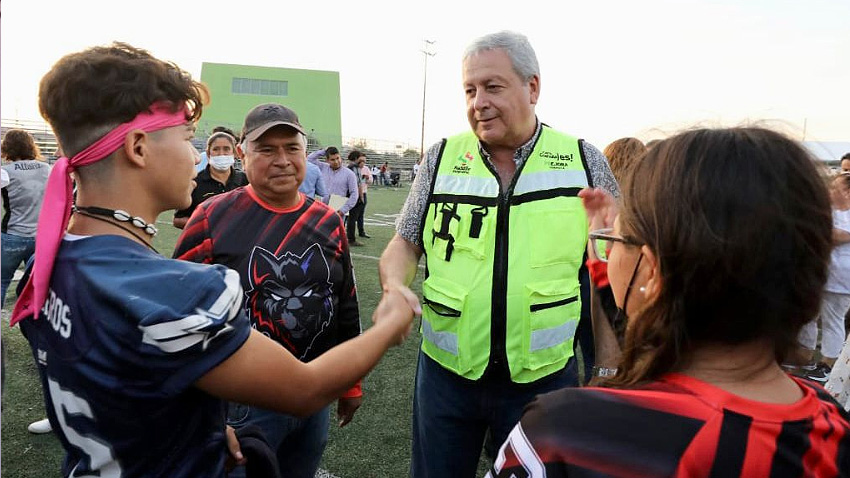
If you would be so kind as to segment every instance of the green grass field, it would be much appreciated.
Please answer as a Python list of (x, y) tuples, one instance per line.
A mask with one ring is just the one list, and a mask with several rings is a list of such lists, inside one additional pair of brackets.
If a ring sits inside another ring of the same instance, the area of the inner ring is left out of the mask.
[[(391, 349), (378, 366), (363, 382), (364, 402), (351, 424), (340, 430), (331, 419), (330, 439), (321, 467), (334, 475), (344, 478), (377, 477), (402, 477), (408, 475), (410, 451), (410, 430), (414, 377), (420, 337), (416, 330), (404, 345)], [(52, 434), (40, 436), (29, 434), (26, 429), (28, 423), (46, 416), (36, 370), (28, 346), (18, 330), (8, 328), (8, 314), (4, 313), (3, 337), (7, 345), (6, 384), (3, 399), (2, 432), (2, 477), (41, 477), (58, 476), (63, 453), (58, 441)], [(374, 187), (369, 190), (366, 228), (372, 239), (364, 239), (365, 246), (352, 248), (353, 259), (359, 294), (362, 323), (364, 330), (371, 325), (371, 315), (381, 296), (377, 270), (378, 258), (394, 232), (394, 220), (407, 195), (407, 189)], [(171, 255), (179, 231), (170, 226), (171, 216), (164, 213), (159, 222), (160, 231), (153, 244), (165, 256)], [(418, 293), (421, 289), (421, 269), (413, 288)], [(12, 303), (13, 284), (8, 302)], [(485, 469), (482, 464), (479, 475), (483, 475)]]

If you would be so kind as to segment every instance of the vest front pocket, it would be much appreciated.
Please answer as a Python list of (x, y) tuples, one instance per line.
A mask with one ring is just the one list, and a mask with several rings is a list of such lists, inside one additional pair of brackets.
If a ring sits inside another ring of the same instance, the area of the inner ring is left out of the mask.
[(424, 342), (423, 347), (428, 354), (444, 366), (460, 374), (464, 373), (469, 370), (468, 336), (465, 332), (468, 325), (463, 316), (467, 300), (467, 292), (464, 287), (437, 276), (430, 276), (423, 282), (422, 333)]
[(578, 208), (572, 208), (560, 207), (556, 209), (545, 209), (530, 211), (525, 215), (524, 233), (528, 240), (523, 246), (527, 248), (529, 256), (529, 265), (534, 268), (545, 267), (560, 264), (575, 264), (579, 267), (586, 247), (587, 231), (587, 223), (586, 216), (579, 203), (575, 203)]
[(526, 284), (526, 306), (524, 312), (524, 355), (526, 359), (526, 368), (533, 370), (550, 365), (571, 356), (571, 349), (581, 310), (581, 304), (579, 296), (579, 288), (573, 280), (561, 280), (550, 281)]

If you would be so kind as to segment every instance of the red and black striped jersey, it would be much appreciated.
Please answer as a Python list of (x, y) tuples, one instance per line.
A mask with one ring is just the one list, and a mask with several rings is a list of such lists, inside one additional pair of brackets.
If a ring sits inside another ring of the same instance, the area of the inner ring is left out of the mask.
[(249, 185), (215, 196), (200, 204), (191, 216), (175, 248), (174, 258), (203, 263), (222, 264), (238, 272), (244, 292), (243, 303), (254, 328), (281, 344), (302, 361), (308, 362), (338, 344), (360, 334), (359, 308), (354, 275), (344, 227), (340, 216), (327, 205), (301, 195), (298, 204), (289, 208), (277, 208), (264, 202)]
[(791, 405), (764, 403), (746, 399), (685, 375), (671, 374), (640, 389), (624, 390), (594, 388), (566, 389), (540, 396), (528, 406), (523, 417), (500, 450), (488, 478), (630, 477), (724, 477), (769, 478), (814, 477), (821, 478), (850, 476), (850, 423), (847, 415), (821, 387), (795, 377), (805, 396)]

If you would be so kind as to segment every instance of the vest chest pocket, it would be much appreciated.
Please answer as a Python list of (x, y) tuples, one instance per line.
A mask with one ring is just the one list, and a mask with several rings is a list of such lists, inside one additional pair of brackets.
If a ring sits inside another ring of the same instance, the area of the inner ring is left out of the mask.
[(433, 224), (431, 249), (436, 258), (443, 261), (450, 262), (454, 252), (455, 245), (458, 235), (460, 215), (458, 213), (458, 205), (447, 203), (437, 203), (432, 206), (433, 208), (429, 213), (434, 216)]
[(483, 260), (487, 257), (488, 241), (492, 242), (492, 218), (496, 213), (496, 208), (492, 207), (453, 203), (436, 203), (430, 213), (434, 216), (432, 244), (431, 250), (435, 257), (450, 263), (456, 254), (466, 255), (476, 260)]
[[(578, 202), (578, 208), (565, 207), (556, 209), (546, 209), (530, 211), (524, 215), (523, 233), (527, 239), (526, 245), (529, 255), (529, 265), (534, 268), (545, 267), (560, 264), (580, 264), (586, 247), (587, 227), (586, 215)], [(522, 206), (533, 206), (533, 202)]]
[(461, 373), (468, 370), (464, 365), (468, 360), (468, 353), (463, 353), (469, 349), (467, 329), (468, 321), (462, 318), (467, 299), (467, 292), (462, 286), (436, 276), (430, 276), (423, 283), (422, 334), (429, 352), (435, 353), (441, 357), (440, 362)]
[(533, 370), (552, 364), (570, 355), (574, 336), (580, 316), (581, 306), (579, 286), (573, 281), (564, 279), (551, 281), (526, 284), (526, 305), (524, 313), (524, 355), (526, 359), (526, 367)]
[(477, 260), (484, 260), (487, 256), (488, 245), (492, 247), (493, 240), (492, 233), (494, 220), (496, 213), (496, 207), (463, 205), (462, 210), (461, 222), (455, 247), (459, 250)]

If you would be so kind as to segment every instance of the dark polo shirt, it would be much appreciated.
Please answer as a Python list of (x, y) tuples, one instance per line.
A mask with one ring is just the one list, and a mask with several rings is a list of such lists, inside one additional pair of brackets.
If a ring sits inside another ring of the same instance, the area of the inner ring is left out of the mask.
[(195, 180), (197, 184), (196, 188), (192, 191), (192, 204), (186, 209), (176, 211), (174, 217), (178, 218), (185, 217), (189, 218), (197, 206), (207, 199), (214, 196), (237, 188), (248, 184), (247, 176), (242, 172), (231, 167), (231, 173), (225, 185), (212, 178), (210, 171), (210, 166), (208, 165), (203, 171), (199, 172)]

